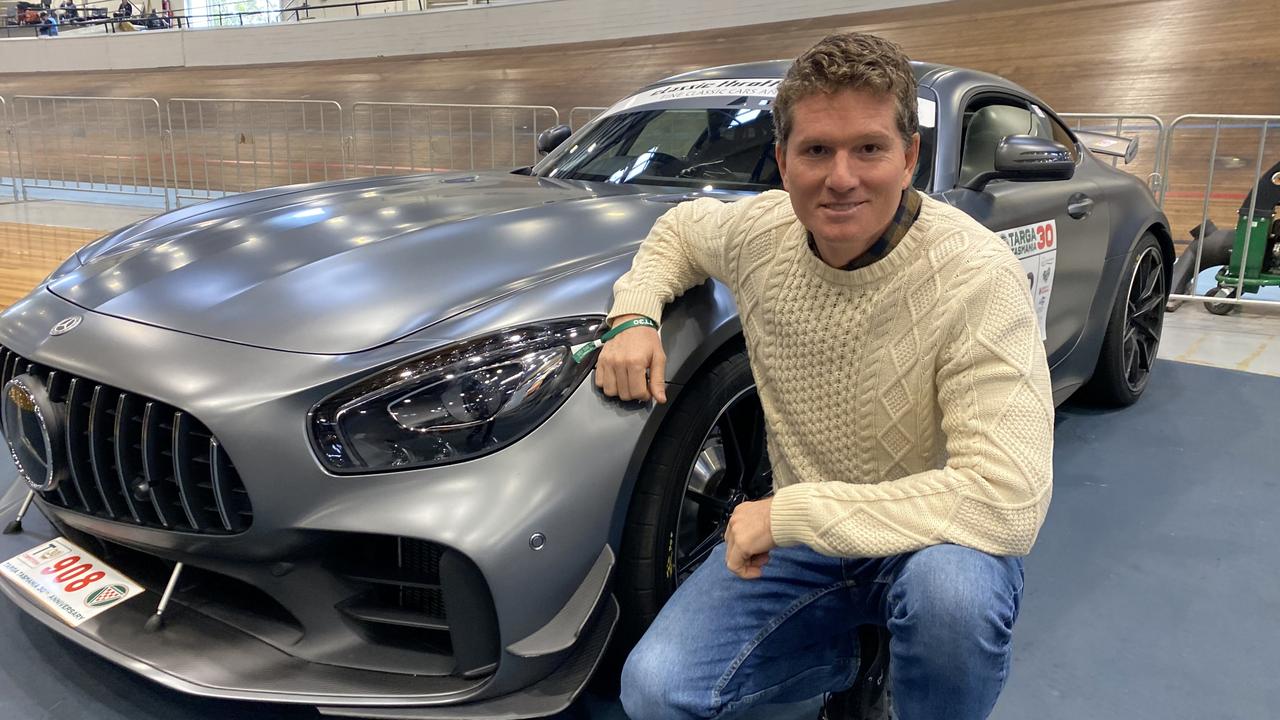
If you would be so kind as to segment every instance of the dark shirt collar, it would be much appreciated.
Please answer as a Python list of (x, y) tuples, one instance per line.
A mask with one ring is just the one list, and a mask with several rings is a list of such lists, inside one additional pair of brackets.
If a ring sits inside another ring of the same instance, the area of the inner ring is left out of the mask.
[[(921, 196), (915, 188), (909, 187), (903, 191), (898, 209), (887, 229), (863, 254), (855, 258), (841, 268), (843, 270), (853, 270), (867, 266), (887, 256), (903, 239), (919, 215), (922, 203)], [(821, 255), (811, 231), (807, 236), (810, 250), (821, 259)]]

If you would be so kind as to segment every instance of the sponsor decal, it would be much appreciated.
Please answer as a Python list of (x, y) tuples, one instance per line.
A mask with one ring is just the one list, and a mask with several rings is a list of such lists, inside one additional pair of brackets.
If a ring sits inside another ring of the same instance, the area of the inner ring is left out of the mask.
[(113, 584), (96, 590), (86, 597), (85, 604), (90, 607), (103, 607), (124, 598), (128, 594), (129, 590), (125, 585), (119, 584)]
[(1022, 265), (1027, 278), (1030, 293), (1037, 316), (1042, 341), (1047, 339), (1047, 315), (1051, 297), (1057, 250), (1056, 221), (1052, 219), (1028, 225), (1002, 230), (997, 233), (1008, 245)]
[(608, 116), (651, 104), (694, 98), (720, 98), (723, 102), (716, 103), (728, 106), (741, 106), (749, 103), (758, 106), (769, 105), (776, 94), (780, 78), (736, 79), (705, 80), (676, 83), (645, 91), (621, 100), (601, 115)]

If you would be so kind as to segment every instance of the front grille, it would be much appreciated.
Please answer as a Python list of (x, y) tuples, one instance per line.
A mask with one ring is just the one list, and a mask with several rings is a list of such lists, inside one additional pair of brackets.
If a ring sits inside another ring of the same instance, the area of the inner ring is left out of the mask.
[(0, 346), (0, 386), (23, 372), (41, 379), (52, 401), (61, 405), (70, 480), (41, 495), (44, 500), (69, 510), (146, 527), (207, 534), (232, 534), (249, 529), (253, 515), (249, 496), (232, 462), (212, 433), (190, 414), (154, 400), (29, 361)]

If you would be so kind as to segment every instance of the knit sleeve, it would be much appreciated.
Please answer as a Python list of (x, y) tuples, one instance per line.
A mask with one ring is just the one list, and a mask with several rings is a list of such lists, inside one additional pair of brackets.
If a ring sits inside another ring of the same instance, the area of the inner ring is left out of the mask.
[(726, 238), (728, 227), (742, 208), (738, 203), (726, 203), (710, 198), (701, 198), (682, 203), (660, 217), (641, 245), (630, 270), (617, 280), (613, 289), (613, 303), (608, 320), (623, 314), (640, 314), (658, 320), (665, 305), (690, 288), (703, 282), (709, 277), (725, 281)]
[(1029, 553), (1045, 517), (1051, 496), (1054, 405), (1047, 362), (1028, 288), (1016, 260), (1010, 255), (995, 262), (955, 306), (938, 359), (936, 386), (947, 457), (943, 467), (880, 483), (812, 482), (787, 486), (776, 493), (771, 512), (772, 533), (780, 546), (806, 544), (827, 555), (853, 557), (884, 557), (945, 543), (963, 545), (994, 555), (1017, 556)]

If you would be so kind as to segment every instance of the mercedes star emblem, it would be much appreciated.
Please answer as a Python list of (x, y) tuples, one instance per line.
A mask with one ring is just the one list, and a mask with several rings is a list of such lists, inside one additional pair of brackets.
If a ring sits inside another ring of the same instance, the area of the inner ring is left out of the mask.
[(59, 336), (68, 333), (79, 325), (83, 319), (81, 315), (73, 315), (62, 320), (55, 324), (50, 331), (50, 336)]
[(31, 489), (46, 493), (56, 488), (68, 471), (61, 431), (62, 424), (58, 406), (51, 400), (40, 378), (25, 373), (15, 377), (4, 386), (0, 400), (0, 417), (9, 451), (19, 475)]

